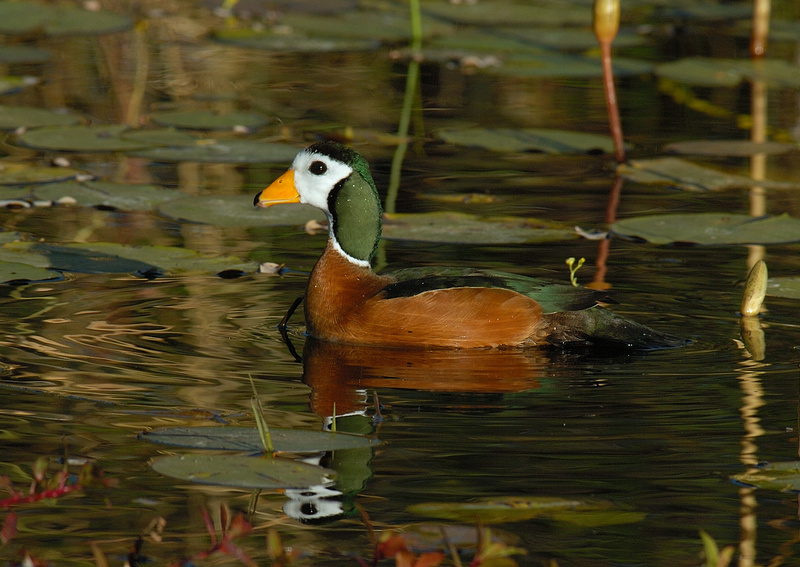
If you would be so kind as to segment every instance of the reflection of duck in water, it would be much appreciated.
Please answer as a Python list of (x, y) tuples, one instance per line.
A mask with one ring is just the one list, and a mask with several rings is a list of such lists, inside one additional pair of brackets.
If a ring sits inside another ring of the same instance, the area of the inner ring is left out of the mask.
[(255, 204), (262, 207), (297, 202), (310, 204), (322, 210), (329, 217), (330, 237), (324, 252), (312, 271), (305, 296), (305, 311), (309, 334), (314, 338), (341, 343), (388, 346), (460, 347), (509, 347), (577, 342), (609, 342), (643, 348), (680, 346), (685, 342), (621, 317), (597, 305), (598, 294), (591, 290), (549, 283), (523, 276), (494, 271), (453, 268), (414, 268), (380, 276), (371, 270), (370, 264), (381, 236), (382, 211), (379, 196), (366, 161), (360, 154), (338, 143), (321, 141), (300, 152), (287, 172), (255, 197)]

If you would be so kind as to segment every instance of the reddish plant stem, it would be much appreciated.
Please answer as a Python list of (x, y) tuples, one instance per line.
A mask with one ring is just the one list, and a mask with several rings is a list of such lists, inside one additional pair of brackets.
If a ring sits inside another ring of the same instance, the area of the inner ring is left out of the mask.
[(625, 148), (614, 81), (611, 54), (611, 41), (600, 40), (603, 78), (610, 128), (614, 144), (616, 161), (622, 164), (625, 160)]

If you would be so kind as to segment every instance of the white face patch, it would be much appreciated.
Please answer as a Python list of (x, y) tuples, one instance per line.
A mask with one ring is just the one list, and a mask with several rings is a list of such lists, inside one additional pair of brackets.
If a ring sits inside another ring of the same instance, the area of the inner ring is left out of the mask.
[(301, 203), (309, 204), (322, 210), (330, 216), (328, 205), (328, 196), (336, 184), (350, 176), (353, 172), (351, 167), (328, 156), (315, 152), (306, 150), (299, 153), (295, 158), (292, 165), (295, 187), (300, 197)]

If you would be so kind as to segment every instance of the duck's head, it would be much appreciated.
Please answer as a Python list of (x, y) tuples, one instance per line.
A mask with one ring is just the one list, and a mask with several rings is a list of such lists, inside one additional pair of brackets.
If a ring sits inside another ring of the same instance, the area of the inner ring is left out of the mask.
[(295, 158), (290, 169), (255, 197), (254, 205), (265, 208), (275, 205), (290, 203), (303, 203), (317, 207), (326, 214), (330, 227), (330, 236), (334, 246), (351, 261), (360, 265), (368, 265), (375, 253), (380, 238), (382, 211), (379, 196), (365, 159), (357, 152), (339, 143), (326, 141), (317, 143), (299, 152)]

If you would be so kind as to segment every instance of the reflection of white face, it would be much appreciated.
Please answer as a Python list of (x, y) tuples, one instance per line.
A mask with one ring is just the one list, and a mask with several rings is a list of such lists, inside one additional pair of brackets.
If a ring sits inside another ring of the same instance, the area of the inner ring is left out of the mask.
[(320, 485), (299, 489), (286, 489), (285, 494), (288, 498), (283, 507), (284, 512), (289, 516), (303, 523), (312, 523), (324, 520), (331, 520), (343, 515), (343, 507), (341, 501), (337, 499), (342, 497), (342, 492)]
[(302, 203), (309, 204), (329, 213), (328, 202), (328, 196), (335, 186), (353, 173), (352, 168), (345, 164), (330, 157), (307, 149), (299, 153), (295, 158), (292, 165), (295, 187)]

